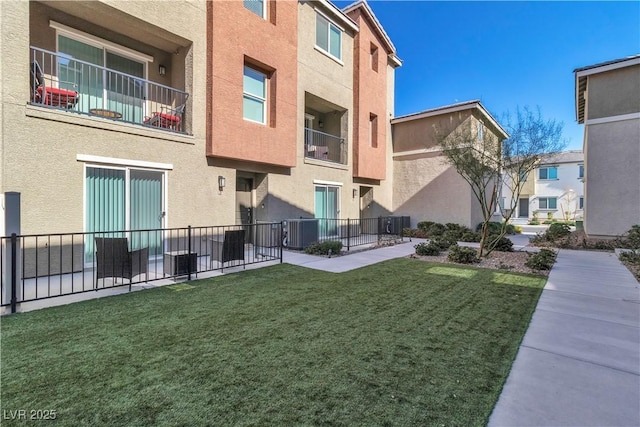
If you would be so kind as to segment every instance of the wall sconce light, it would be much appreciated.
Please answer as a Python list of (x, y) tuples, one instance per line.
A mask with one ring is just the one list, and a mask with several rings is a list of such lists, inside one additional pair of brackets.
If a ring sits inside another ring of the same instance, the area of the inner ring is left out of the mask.
[(165, 76), (166, 74), (166, 67), (163, 65), (159, 65), (159, 69), (158, 71), (160, 76)]
[(226, 185), (226, 180), (224, 176), (219, 176), (218, 179), (219, 190), (222, 191)]
[(355, 187), (352, 191), (352, 194), (353, 198), (356, 198), (358, 194), (358, 191)]
[(318, 124), (320, 129), (323, 129), (324, 125), (324, 122), (323, 121), (319, 121)]

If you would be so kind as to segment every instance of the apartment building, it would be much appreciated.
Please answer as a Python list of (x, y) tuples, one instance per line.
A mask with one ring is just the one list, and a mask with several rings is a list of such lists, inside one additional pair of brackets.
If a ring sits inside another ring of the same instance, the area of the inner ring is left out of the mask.
[(216, 193), (218, 171), (209, 166), (204, 155), (206, 139), (206, 53), (206, 2), (188, 1), (160, 2), (37, 1), (21, 2), (0, 2), (3, 33), (2, 56), (13, 61), (2, 61), (2, 115), (0, 193), (20, 193), (20, 233), (25, 234), (156, 228), (211, 223), (218, 220)]
[(576, 118), (579, 123), (585, 125), (583, 148), (585, 159), (585, 194), (586, 200), (584, 222), (585, 231), (589, 236), (602, 237), (614, 237), (626, 233), (634, 224), (640, 224), (640, 173), (638, 166), (640, 159), (640, 54), (628, 57), (576, 69), (575, 73)]
[(393, 127), (393, 211), (398, 215), (406, 215), (411, 217), (412, 226), (423, 219), (442, 223), (453, 222), (473, 228), (483, 220), (481, 208), (470, 186), (457, 172), (454, 166), (447, 162), (438, 139), (440, 135), (460, 131), (475, 135), (479, 141), (491, 137), (501, 141), (509, 136), (478, 100), (454, 104), (394, 118), (391, 122)]
[(527, 220), (537, 218), (542, 222), (549, 219), (560, 220), (574, 220), (583, 218), (585, 201), (584, 192), (584, 158), (582, 150), (573, 150), (559, 153), (542, 158), (535, 169), (526, 176), (518, 200), (512, 203), (513, 195), (509, 193), (508, 186), (504, 185), (502, 195), (505, 199), (505, 206), (515, 206), (515, 211), (512, 215), (512, 219), (518, 219)]
[(358, 2), (343, 10), (326, 1), (275, 2), (271, 1), (247, 1), (243, 2), (208, 2), (207, 9), (209, 44), (210, 94), (208, 107), (207, 156), (210, 165), (227, 168), (224, 180), (229, 184), (225, 190), (236, 197), (220, 199), (220, 210), (235, 212), (234, 222), (277, 221), (288, 218), (357, 218), (391, 211), (390, 185), (387, 181), (388, 155), (391, 146), (389, 117), (393, 115), (393, 95), (394, 69), (401, 65), (391, 42), (366, 2)]

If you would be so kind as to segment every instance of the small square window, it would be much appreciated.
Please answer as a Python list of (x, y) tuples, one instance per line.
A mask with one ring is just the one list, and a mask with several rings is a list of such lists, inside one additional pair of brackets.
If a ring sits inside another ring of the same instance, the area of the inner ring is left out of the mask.
[(243, 3), (246, 8), (262, 18), (266, 18), (266, 0), (243, 0)]
[(558, 179), (557, 169), (559, 169), (556, 167), (548, 167), (544, 168), (540, 168), (539, 171), (539, 179), (544, 180), (553, 180)]

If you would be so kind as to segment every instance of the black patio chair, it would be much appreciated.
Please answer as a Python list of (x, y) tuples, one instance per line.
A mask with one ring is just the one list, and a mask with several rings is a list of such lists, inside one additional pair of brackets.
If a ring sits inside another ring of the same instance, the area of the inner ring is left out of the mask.
[(129, 251), (128, 242), (128, 238), (95, 238), (96, 284), (98, 279), (110, 277), (115, 278), (125, 278), (131, 281), (134, 277), (148, 272), (149, 250), (145, 248), (133, 251)]

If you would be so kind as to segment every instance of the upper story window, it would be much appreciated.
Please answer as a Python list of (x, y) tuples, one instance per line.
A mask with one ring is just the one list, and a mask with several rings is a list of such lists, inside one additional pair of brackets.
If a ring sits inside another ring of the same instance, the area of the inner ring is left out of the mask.
[(378, 48), (373, 42), (370, 46), (370, 55), (371, 67), (373, 71), (377, 72), (378, 70)]
[(266, 124), (266, 112), (267, 90), (266, 86), (267, 78), (267, 74), (245, 65), (243, 79), (243, 119), (263, 124)]
[(584, 209), (584, 197), (582, 196), (580, 197), (579, 198), (579, 209), (582, 210)]
[(583, 179), (584, 177), (584, 166), (585, 165), (581, 164), (579, 165), (578, 166), (579, 169), (578, 174), (578, 179)]
[(342, 30), (318, 13), (316, 16), (316, 46), (329, 54), (339, 60), (341, 60)]
[(557, 173), (558, 168), (556, 167), (546, 167), (544, 168), (540, 168), (539, 171), (539, 179), (542, 180), (554, 180), (558, 179), (558, 171)]
[(262, 18), (266, 20), (266, 0), (243, 0), (243, 3), (246, 8)]
[(479, 122), (477, 126), (477, 138), (479, 142), (482, 142), (484, 138), (484, 126), (482, 122)]

